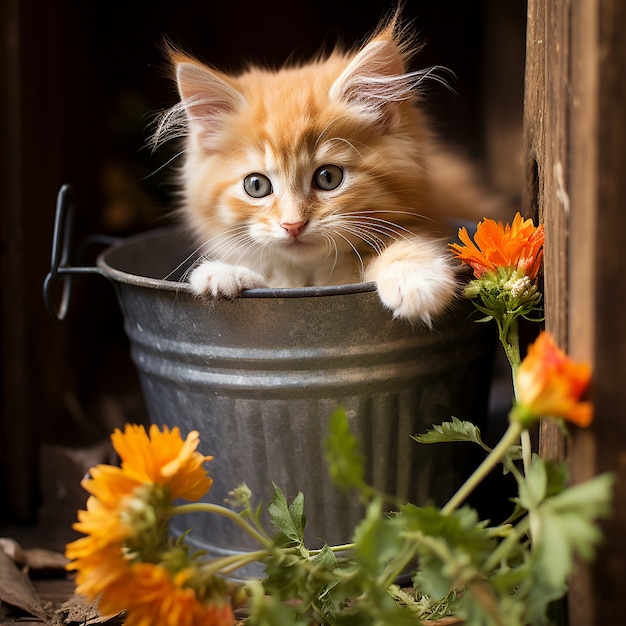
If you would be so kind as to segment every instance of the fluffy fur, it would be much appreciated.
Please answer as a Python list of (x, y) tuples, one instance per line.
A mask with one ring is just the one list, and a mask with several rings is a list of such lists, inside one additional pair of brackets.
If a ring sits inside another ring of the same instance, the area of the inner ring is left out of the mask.
[(181, 172), (182, 212), (201, 245), (202, 257), (189, 277), (194, 293), (209, 297), (235, 297), (244, 289), (263, 286), (290, 287), (375, 281), (382, 301), (397, 316), (429, 324), (452, 303), (458, 290), (455, 265), (445, 243), (452, 218), (478, 219), (487, 207), (465, 164), (444, 151), (433, 135), (418, 105), (420, 82), (434, 75), (432, 71), (406, 72), (412, 50), (395, 17), (382, 26), (357, 52), (338, 52), (299, 66), (290, 66), (274, 71), (253, 66), (237, 76), (223, 74), (178, 51), (170, 51), (181, 101), (161, 118), (155, 144), (175, 136), (185, 136), (184, 162)]

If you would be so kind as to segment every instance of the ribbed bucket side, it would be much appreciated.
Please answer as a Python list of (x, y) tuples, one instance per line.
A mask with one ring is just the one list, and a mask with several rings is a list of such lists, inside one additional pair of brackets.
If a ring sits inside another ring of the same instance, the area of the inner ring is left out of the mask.
[[(185, 291), (119, 282), (117, 288), (151, 420), (158, 424), (180, 427), (183, 433), (199, 430), (202, 452), (216, 457), (209, 467), (215, 483), (205, 500), (223, 504), (230, 490), (245, 481), (257, 501), (268, 505), (275, 482), (290, 499), (300, 491), (304, 492), (309, 546), (347, 543), (363, 512), (356, 498), (335, 488), (328, 476), (323, 445), (330, 415), (339, 406), (345, 407), (353, 431), (361, 440), (367, 463), (366, 479), (377, 488), (417, 504), (444, 503), (476, 463), (473, 448), (465, 444), (419, 445), (409, 437), (454, 416), (485, 424), (494, 341), (491, 327), (470, 321), (471, 304), (465, 303), (440, 322), (433, 332), (391, 318), (373, 291), (307, 298), (243, 298), (206, 305)], [(196, 514), (174, 519), (175, 532), (195, 528), (188, 540), (215, 556), (258, 548), (251, 539), (225, 518)], [(252, 568), (239, 575), (259, 575), (259, 569)]]

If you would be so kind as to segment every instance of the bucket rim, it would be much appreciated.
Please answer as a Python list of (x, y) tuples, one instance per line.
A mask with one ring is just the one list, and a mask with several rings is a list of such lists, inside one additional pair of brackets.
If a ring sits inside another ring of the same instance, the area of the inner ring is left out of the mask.
[[(98, 256), (96, 264), (101, 273), (114, 282), (151, 289), (180, 292), (186, 292), (195, 297), (189, 283), (173, 280), (154, 278), (131, 273), (116, 267), (111, 257), (121, 250), (133, 246), (144, 244), (151, 240), (179, 235), (183, 235), (184, 231), (180, 227), (172, 226), (167, 226), (146, 231), (121, 239), (108, 247)], [(256, 288), (243, 291), (238, 297), (245, 298), (296, 298), (330, 296), (372, 292), (376, 290), (376, 283), (365, 282), (320, 286), (266, 288)]]

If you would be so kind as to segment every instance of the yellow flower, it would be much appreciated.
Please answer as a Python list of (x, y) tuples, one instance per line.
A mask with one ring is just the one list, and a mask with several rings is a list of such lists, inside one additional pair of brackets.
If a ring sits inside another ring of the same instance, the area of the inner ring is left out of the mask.
[(523, 421), (536, 419), (541, 416), (560, 417), (582, 427), (588, 426), (593, 420), (593, 409), (591, 403), (580, 401), (590, 382), (591, 370), (588, 364), (573, 361), (557, 347), (551, 335), (544, 331), (529, 348), (527, 355), (518, 368), (515, 377), (516, 396), (518, 405), (513, 412), (513, 417)]
[(486, 218), (478, 224), (474, 237), (473, 243), (465, 227), (459, 229), (459, 238), (463, 244), (452, 243), (450, 246), (457, 257), (472, 267), (476, 278), (480, 278), (485, 272), (495, 271), (499, 268), (516, 269), (532, 279), (536, 278), (543, 256), (544, 230), (542, 225), (535, 228), (531, 219), (525, 219), (517, 212), (511, 225), (498, 222)]
[(133, 479), (139, 484), (151, 483), (166, 486), (170, 489), (172, 498), (183, 498), (194, 501), (203, 496), (211, 487), (212, 479), (207, 476), (204, 463), (213, 457), (198, 454), (199, 434), (195, 431), (191, 431), (183, 442), (178, 426), (171, 430), (165, 425), (161, 431), (154, 423), (150, 426), (148, 435), (142, 426), (127, 424), (123, 433), (117, 428), (111, 437), (114, 447), (121, 459), (121, 468), (126, 478)]
[[(74, 528), (85, 536), (67, 545), (66, 556), (71, 560), (68, 569), (77, 571), (77, 592), (93, 600), (100, 596), (105, 605), (114, 605), (118, 596), (127, 601), (129, 592), (120, 596), (120, 590), (131, 590), (141, 569), (135, 569), (141, 565), (156, 566), (170, 547), (167, 532), (167, 522), (172, 512), (174, 498), (199, 499), (210, 487), (213, 481), (206, 474), (204, 463), (211, 458), (196, 452), (199, 441), (198, 432), (191, 432), (184, 441), (178, 428), (161, 430), (153, 424), (147, 433), (142, 426), (126, 425), (124, 431), (116, 430), (112, 436), (113, 445), (121, 460), (121, 467), (98, 465), (91, 470), (90, 476), (81, 483), (91, 495), (88, 499), (85, 511), (80, 511)], [(169, 571), (161, 567), (163, 576), (170, 576)], [(112, 612), (116, 612), (129, 607), (119, 606)], [(176, 598), (181, 593), (176, 589)]]
[(99, 610), (104, 614), (116, 614), (123, 610), (128, 612), (125, 622), (125, 626), (231, 626), (235, 621), (232, 606), (225, 598), (201, 597), (202, 593), (186, 584), (192, 573), (191, 569), (184, 569), (173, 576), (162, 566), (149, 563), (139, 563), (132, 566), (125, 577), (119, 579), (107, 589), (99, 604)]
[(121, 518), (119, 512), (103, 505), (96, 497), (92, 496), (87, 500), (86, 510), (78, 512), (79, 521), (73, 525), (74, 529), (86, 535), (66, 546), (66, 557), (71, 561), (67, 569), (78, 571), (76, 579), (77, 592), (93, 600), (112, 582), (126, 573), (128, 564), (123, 554), (123, 544), (132, 533), (132, 529)]

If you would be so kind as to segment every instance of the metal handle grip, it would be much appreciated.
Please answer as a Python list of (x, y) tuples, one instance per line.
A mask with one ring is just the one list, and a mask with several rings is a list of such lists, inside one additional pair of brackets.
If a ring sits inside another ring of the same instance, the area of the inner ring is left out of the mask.
[[(57, 195), (57, 201), (52, 243), (52, 249), (50, 269), (44, 280), (43, 289), (43, 295), (44, 303), (49, 314), (60, 321), (66, 317), (69, 305), (72, 287), (72, 276), (78, 274), (96, 274), (103, 275), (99, 268), (94, 266), (71, 266), (69, 262), (71, 247), (72, 232), (74, 211), (74, 196), (72, 186), (65, 184), (60, 189)], [(61, 280), (61, 296), (58, 306), (54, 305), (52, 292), (55, 285), (59, 284)], [(100, 236), (92, 238), (100, 243), (109, 244), (119, 243), (119, 239), (109, 237)]]

